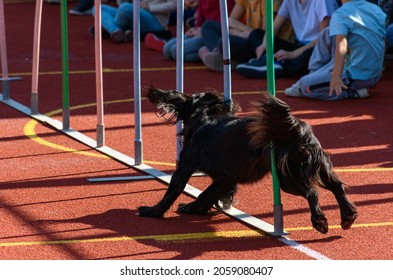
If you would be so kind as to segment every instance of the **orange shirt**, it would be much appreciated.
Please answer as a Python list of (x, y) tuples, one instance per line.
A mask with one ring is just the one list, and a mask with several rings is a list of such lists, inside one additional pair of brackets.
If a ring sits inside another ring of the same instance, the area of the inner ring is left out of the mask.
[[(266, 0), (236, 0), (236, 3), (244, 7), (245, 11), (244, 17), (244, 23), (250, 27), (254, 29), (261, 29), (265, 30), (266, 12)], [(292, 40), (293, 36), (293, 31), (289, 21), (280, 31), (278, 35), (279, 38), (287, 40)], [(283, 0), (273, 0), (273, 11), (275, 15), (277, 13)]]

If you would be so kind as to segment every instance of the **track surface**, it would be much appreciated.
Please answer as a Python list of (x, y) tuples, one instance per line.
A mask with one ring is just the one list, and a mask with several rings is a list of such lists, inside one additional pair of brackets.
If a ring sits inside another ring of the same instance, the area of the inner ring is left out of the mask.
[[(322, 235), (311, 228), (307, 201), (282, 193), (284, 209), (284, 225), (292, 242), (267, 236), (220, 212), (210, 216), (178, 215), (174, 206), (163, 219), (147, 219), (136, 216), (137, 206), (155, 204), (162, 196), (168, 186), (155, 180), (92, 184), (86, 180), (93, 177), (128, 176), (142, 174), (79, 143), (57, 131), (35, 121), (0, 102), (0, 259), (264, 259), (277, 260), (342, 259), (391, 260), (393, 256), (393, 156), (391, 120), (393, 113), (393, 62), (387, 61), (384, 76), (379, 84), (372, 91), (370, 99), (335, 102), (326, 102), (288, 98), (281, 93), (296, 79), (280, 79), (276, 81), (277, 96), (289, 103), (295, 115), (309, 122), (323, 145), (331, 153), (335, 167), (347, 185), (350, 198), (358, 205), (360, 214), (352, 229), (345, 231), (340, 229), (338, 207), (331, 193), (321, 190), (321, 203), (331, 225), (328, 234)], [(132, 53), (132, 44), (116, 45), (104, 40), (103, 47), (106, 145), (127, 155), (134, 157), (133, 141), (134, 137)], [(94, 41), (88, 34), (88, 27), (94, 23), (91, 16), (75, 17), (69, 19), (69, 40), (71, 127), (95, 139), (96, 116), (95, 107)], [(31, 86), (31, 70), (34, 3), (20, 4), (5, 4), (8, 60), (10, 76), (19, 76), (23, 80), (11, 82), (11, 98), (29, 107)], [(61, 121), (62, 104), (61, 91), (60, 6), (45, 4), (43, 14), (39, 90), (39, 111)], [(175, 164), (175, 127), (167, 124), (156, 116), (153, 107), (144, 100), (142, 104), (144, 161), (159, 170), (169, 173), (173, 172)], [(272, 196), (271, 177), (257, 184), (240, 187), (235, 207), (272, 224)], [(151, 86), (176, 89), (175, 63), (164, 59), (161, 54), (148, 50), (142, 45), (142, 87), (147, 88)], [(223, 91), (223, 74), (210, 72), (200, 63), (186, 63), (184, 87), (186, 92), (197, 92), (210, 88)], [(266, 81), (245, 79), (233, 71), (232, 78), (233, 98), (241, 104), (245, 115), (251, 110), (250, 101), (257, 100), (260, 93), (266, 89)], [(201, 190), (210, 182), (209, 178), (194, 176), (189, 184)], [(177, 202), (190, 202), (193, 198), (182, 194)]]

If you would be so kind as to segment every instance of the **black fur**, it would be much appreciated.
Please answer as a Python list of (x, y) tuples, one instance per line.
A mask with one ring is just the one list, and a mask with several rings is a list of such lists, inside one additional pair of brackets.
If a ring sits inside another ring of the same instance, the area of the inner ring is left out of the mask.
[(328, 189), (333, 193), (339, 205), (343, 229), (349, 229), (356, 218), (357, 212), (355, 205), (347, 198), (344, 185), (335, 173), (329, 156), (323, 149), (308, 124), (294, 117), (286, 103), (272, 96), (265, 96), (263, 100), (256, 103), (257, 111), (253, 116), (241, 118), (234, 115), (238, 108), (232, 101), (226, 102), (222, 95), (212, 92), (204, 92), (188, 96), (175, 91), (168, 91), (152, 88), (148, 94), (148, 98), (156, 107), (162, 116), (169, 114), (169, 120), (182, 120), (184, 124), (183, 137), (184, 144), (176, 170), (173, 175), (167, 192), (159, 203), (151, 207), (143, 206), (139, 208), (139, 215), (145, 217), (162, 217), (182, 192), (193, 173), (198, 170), (204, 172), (212, 178), (213, 182), (194, 202), (179, 206), (178, 212), (192, 214), (207, 214), (213, 206), (226, 209), (230, 207), (238, 184), (256, 182), (270, 172), (270, 155), (273, 142), (276, 157), (277, 169), (282, 191), (304, 197), (308, 202), (311, 213), (311, 221), (314, 228), (323, 234), (329, 230), (327, 220), (319, 205), (317, 187)]

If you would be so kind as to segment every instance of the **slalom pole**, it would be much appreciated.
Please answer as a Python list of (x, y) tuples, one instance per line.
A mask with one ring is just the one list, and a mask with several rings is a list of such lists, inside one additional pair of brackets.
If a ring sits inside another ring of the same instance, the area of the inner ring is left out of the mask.
[(43, 0), (36, 0), (35, 15), (34, 30), (33, 47), (32, 70), (32, 87), (31, 91), (30, 104), (31, 114), (38, 114), (38, 86), (39, 66), (40, 46), (41, 28), (42, 16), (42, 12)]
[[(177, 0), (177, 15), (176, 36), (177, 40), (176, 45), (176, 87), (177, 91), (182, 92), (184, 91), (184, 22), (183, 24), (184, 18), (184, 0)], [(182, 142), (182, 138), (180, 134), (183, 128), (183, 122), (178, 120), (176, 127), (176, 166), (180, 159), (180, 153), (183, 147)]]
[(6, 100), (10, 98), (9, 89), (8, 65), (7, 60), (6, 42), (5, 29), (4, 3), (3, 0), (0, 0), (0, 55), (2, 75), (1, 82), (2, 80), (2, 85), (3, 99)]
[(228, 20), (227, 5), (226, 0), (220, 0), (220, 7), (221, 23), (223, 51), (223, 57), (224, 89), (224, 97), (226, 101), (230, 101), (232, 99), (231, 94), (231, 66), (230, 53), (229, 30)]
[[(277, 95), (276, 94), (275, 89), (275, 83), (274, 60), (274, 34), (273, 21), (273, 0), (267, 0), (266, 3), (266, 45), (267, 67), (267, 81), (268, 93), (273, 96)], [(280, 184), (279, 179), (277, 173), (276, 163), (276, 159), (274, 147), (274, 143), (272, 141), (271, 146), (271, 168), (273, 185), (274, 199), (274, 235), (284, 235), (283, 226), (283, 207), (281, 201)]]
[(140, 74), (141, 70), (140, 59), (140, 0), (134, 0), (133, 3), (134, 7), (133, 14), (133, 53), (134, 75), (134, 104), (135, 126), (135, 137), (134, 141), (135, 155), (135, 165), (139, 165), (143, 163), (143, 150), (142, 135), (142, 131), (141, 122), (142, 124), (141, 115), (141, 83)]
[(95, 12), (94, 20), (95, 46), (95, 58), (96, 80), (96, 102), (97, 118), (96, 133), (97, 143), (97, 147), (101, 147), (105, 145), (105, 131), (104, 122), (103, 87), (103, 75), (102, 70), (103, 66), (102, 61), (102, 41), (101, 18), (101, 0), (95, 0), (94, 6)]
[(69, 93), (69, 76), (68, 53), (68, 33), (67, 10), (67, 1), (63, 0), (60, 4), (61, 22), (61, 35), (62, 57), (62, 86), (63, 108), (63, 130), (70, 130), (70, 116)]

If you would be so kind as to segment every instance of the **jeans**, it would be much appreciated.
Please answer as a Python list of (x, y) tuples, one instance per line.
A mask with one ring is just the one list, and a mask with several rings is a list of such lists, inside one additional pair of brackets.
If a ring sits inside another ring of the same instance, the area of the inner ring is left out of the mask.
[[(131, 3), (125, 2), (120, 4), (118, 8), (104, 4), (101, 5), (101, 15), (102, 27), (111, 34), (119, 30), (133, 30), (133, 6)], [(158, 22), (154, 15), (144, 9), (140, 9), (140, 30), (141, 34), (143, 34), (154, 31), (161, 31), (166, 29)], [(94, 15), (94, 8), (93, 10), (93, 17)]]
[[(200, 60), (198, 53), (199, 49), (204, 45), (203, 39), (200, 37), (187, 37), (185, 34), (184, 39), (183, 49), (184, 51), (184, 61), (189, 62), (201, 61)], [(177, 38), (173, 38), (171, 39), (165, 43), (163, 50), (164, 57), (171, 60), (176, 60), (177, 46)]]
[(393, 23), (391, 24), (387, 27), (386, 35), (387, 45), (390, 49), (391, 48), (393, 47)]
[[(222, 52), (222, 36), (221, 23), (217, 21), (209, 20), (202, 25), (201, 31), (204, 44), (209, 50), (209, 51), (213, 51), (214, 49), (218, 49)], [(249, 43), (249, 39), (238, 36), (233, 35), (229, 35), (230, 51), (231, 58), (239, 62), (247, 62), (251, 58), (255, 57), (255, 51)], [(262, 43), (263, 36), (260, 41)]]

